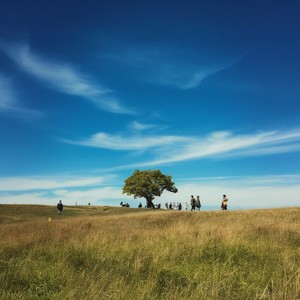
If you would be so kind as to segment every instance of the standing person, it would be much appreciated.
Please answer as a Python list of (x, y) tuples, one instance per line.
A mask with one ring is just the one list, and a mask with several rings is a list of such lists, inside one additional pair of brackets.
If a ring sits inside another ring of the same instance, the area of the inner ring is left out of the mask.
[(189, 206), (187, 202), (185, 202), (185, 210), (189, 210), (188, 209)]
[(59, 218), (62, 214), (63, 208), (63, 204), (61, 200), (60, 199), (58, 205), (57, 203), (57, 208), (58, 216)]
[(193, 211), (195, 211), (196, 200), (192, 194), (191, 197), (190, 201), (191, 205), (191, 211), (195, 210)]
[(201, 205), (200, 198), (200, 196), (197, 196), (196, 201), (196, 206), (200, 212)]
[(227, 210), (228, 200), (225, 194), (224, 193), (221, 206), (222, 210)]
[(178, 205), (178, 210), (182, 210), (182, 204), (180, 202)]

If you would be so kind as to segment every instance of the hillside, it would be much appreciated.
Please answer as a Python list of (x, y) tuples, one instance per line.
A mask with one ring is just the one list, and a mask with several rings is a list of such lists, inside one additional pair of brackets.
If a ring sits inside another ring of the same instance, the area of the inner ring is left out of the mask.
[[(46, 219), (50, 218), (53, 219), (57, 218), (57, 213), (56, 206), (36, 205), (6, 205), (0, 204), (0, 224), (20, 222), (29, 221), (35, 219)], [(130, 213), (138, 213), (146, 209), (138, 209), (120, 207), (98, 206), (65, 206), (63, 213), (63, 219), (67, 219), (71, 217), (76, 217), (95, 216), (116, 215), (120, 215)]]
[(62, 218), (57, 220), (55, 207), (26, 205), (1, 205), (0, 278), (0, 299), (290, 299), (300, 299), (300, 208), (240, 211), (187, 212), (107, 207), (66, 207)]

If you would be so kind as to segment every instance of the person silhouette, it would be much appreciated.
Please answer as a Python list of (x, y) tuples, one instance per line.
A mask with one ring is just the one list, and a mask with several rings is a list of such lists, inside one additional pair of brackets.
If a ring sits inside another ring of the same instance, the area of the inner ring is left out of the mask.
[(228, 199), (224, 193), (221, 206), (222, 210), (227, 210), (228, 203)]
[(59, 204), (58, 202), (57, 207), (58, 217), (61, 217), (64, 205), (63, 207), (63, 204), (61, 200), (59, 200)]

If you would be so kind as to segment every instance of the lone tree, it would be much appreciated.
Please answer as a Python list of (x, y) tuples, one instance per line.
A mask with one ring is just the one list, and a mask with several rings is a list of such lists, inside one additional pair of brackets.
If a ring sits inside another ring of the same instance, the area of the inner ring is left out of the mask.
[(152, 200), (157, 196), (161, 196), (162, 192), (165, 190), (175, 193), (179, 190), (175, 186), (174, 182), (172, 182), (172, 177), (163, 174), (158, 170), (146, 170), (144, 171), (136, 170), (130, 177), (125, 180), (125, 184), (123, 188), (123, 194), (133, 195), (135, 199), (142, 197), (146, 199), (147, 207), (151, 208), (154, 206)]

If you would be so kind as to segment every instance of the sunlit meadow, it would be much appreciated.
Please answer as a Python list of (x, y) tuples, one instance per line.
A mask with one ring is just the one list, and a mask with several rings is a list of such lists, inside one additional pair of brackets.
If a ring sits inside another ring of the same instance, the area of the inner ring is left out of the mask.
[(0, 230), (1, 234), (0, 247), (0, 299), (177, 299), (300, 299), (300, 208), (239, 211), (209, 211), (201, 212), (156, 210), (104, 207), (65, 207), (62, 218), (58, 220), (54, 207), (49, 206), (19, 205), (0, 205), (1, 213)]

